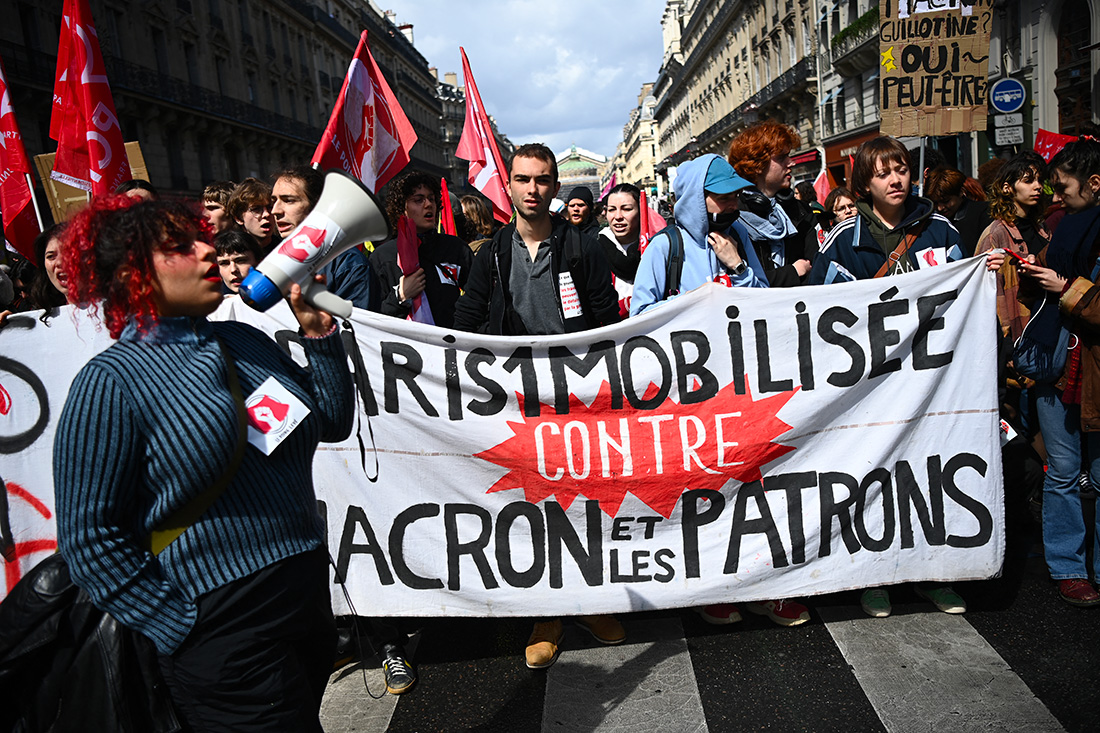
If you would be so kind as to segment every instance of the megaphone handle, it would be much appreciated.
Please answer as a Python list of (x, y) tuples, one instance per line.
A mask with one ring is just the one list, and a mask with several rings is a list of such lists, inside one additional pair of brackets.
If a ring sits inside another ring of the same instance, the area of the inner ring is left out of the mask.
[(313, 280), (301, 285), (303, 296), (308, 303), (317, 309), (325, 311), (336, 317), (347, 319), (351, 317), (353, 312), (353, 304), (349, 301), (339, 297), (326, 290), (322, 284)]

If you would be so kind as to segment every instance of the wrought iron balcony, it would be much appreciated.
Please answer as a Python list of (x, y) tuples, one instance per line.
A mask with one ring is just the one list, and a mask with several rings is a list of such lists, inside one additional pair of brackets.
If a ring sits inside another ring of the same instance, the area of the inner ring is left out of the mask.
[(854, 76), (875, 65), (878, 48), (875, 43), (878, 36), (878, 10), (877, 5), (849, 26), (841, 31), (833, 38), (830, 46), (829, 61), (836, 72), (842, 76)]
[(813, 57), (805, 57), (767, 85), (742, 105), (742, 109), (748, 109), (753, 105), (762, 106), (798, 89), (813, 75)]

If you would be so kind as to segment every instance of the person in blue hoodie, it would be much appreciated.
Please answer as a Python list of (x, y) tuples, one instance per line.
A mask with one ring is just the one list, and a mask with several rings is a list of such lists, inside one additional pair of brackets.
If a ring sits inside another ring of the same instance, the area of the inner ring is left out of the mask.
[(858, 215), (834, 227), (815, 260), (809, 279), (809, 284), (830, 284), (897, 274), (964, 258), (958, 232), (946, 218), (935, 212), (935, 207), (929, 199), (912, 195), (909, 152), (901, 142), (892, 137), (881, 136), (860, 144), (854, 159), (851, 188), (858, 198), (857, 205)]
[(769, 287), (764, 270), (751, 245), (748, 232), (738, 219), (739, 211), (738, 192), (752, 184), (736, 173), (727, 161), (714, 154), (707, 154), (679, 166), (674, 184), (676, 225), (682, 241), (682, 267), (679, 283), (666, 283), (671, 242), (668, 228), (653, 237), (642, 256), (635, 279), (629, 315), (635, 316), (664, 301), (709, 282), (721, 282), (730, 287)]
[[(739, 192), (752, 184), (737, 174), (726, 160), (714, 154), (707, 154), (679, 166), (674, 184), (676, 227), (679, 233), (682, 268), (678, 283), (668, 283), (670, 251), (676, 247), (668, 227), (653, 238), (643, 253), (635, 279), (630, 311), (635, 316), (656, 305), (710, 282), (719, 282), (729, 287), (768, 287), (768, 281), (744, 225), (739, 220)], [(809, 611), (803, 604), (783, 600), (745, 604), (746, 609), (754, 614), (765, 615), (778, 625), (793, 626), (809, 621)], [(699, 613), (706, 622), (717, 625), (737, 623), (742, 619), (738, 606), (730, 603), (718, 603), (699, 608)]]

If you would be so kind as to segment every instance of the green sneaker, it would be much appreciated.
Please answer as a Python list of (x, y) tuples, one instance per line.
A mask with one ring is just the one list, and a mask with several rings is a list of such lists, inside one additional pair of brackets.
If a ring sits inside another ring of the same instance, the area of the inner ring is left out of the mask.
[(929, 601), (941, 611), (950, 614), (963, 614), (967, 609), (965, 601), (947, 585), (927, 585), (923, 586), (917, 585), (916, 590), (917, 594)]
[(892, 612), (892, 608), (887, 590), (883, 588), (870, 588), (864, 590), (861, 596), (861, 605), (865, 613), (869, 616), (875, 618), (884, 618), (890, 616)]

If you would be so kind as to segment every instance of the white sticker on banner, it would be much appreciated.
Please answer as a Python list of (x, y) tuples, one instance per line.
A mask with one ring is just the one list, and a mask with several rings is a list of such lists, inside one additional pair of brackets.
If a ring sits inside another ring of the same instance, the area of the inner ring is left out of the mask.
[(286, 439), (310, 412), (309, 408), (290, 392), (274, 377), (269, 377), (260, 387), (247, 398), (245, 403), (248, 423), (248, 441), (266, 455), (270, 455), (281, 442)]
[(560, 298), (563, 309), (565, 319), (581, 316), (583, 313), (578, 294), (570, 272), (563, 272), (559, 274), (559, 286)]
[(940, 247), (932, 247), (917, 253), (916, 258), (920, 269), (927, 269), (931, 267), (942, 265), (947, 263), (947, 252), (946, 248)]

